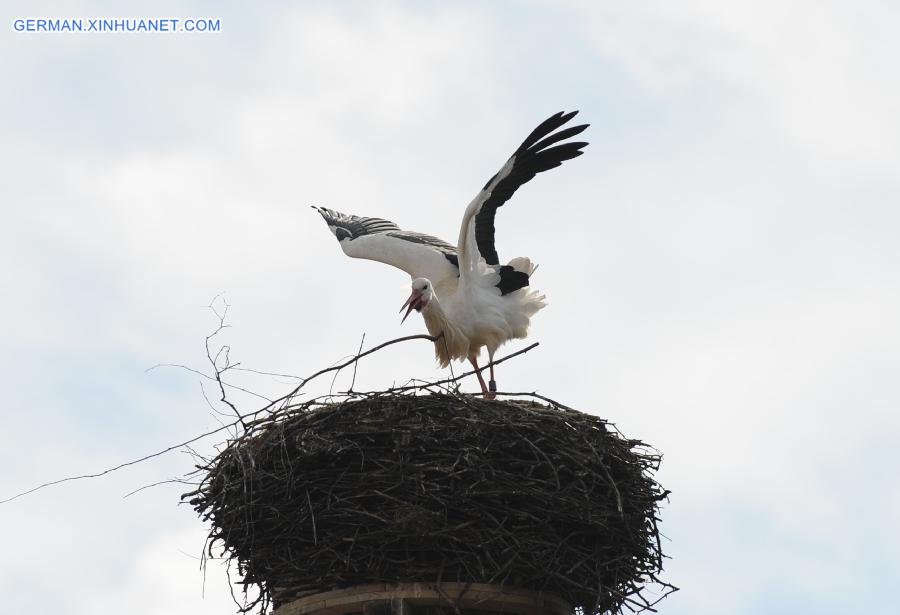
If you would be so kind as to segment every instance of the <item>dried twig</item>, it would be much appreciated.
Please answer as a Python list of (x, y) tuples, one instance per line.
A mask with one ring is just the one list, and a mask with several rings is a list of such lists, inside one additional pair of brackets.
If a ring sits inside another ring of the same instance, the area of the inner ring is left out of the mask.
[[(230, 363), (230, 346), (225, 345), (221, 346), (213, 357), (210, 346), (210, 341), (218, 335), (221, 331), (231, 326), (225, 324), (228, 311), (231, 306), (223, 299), (223, 308), (220, 312), (215, 305), (215, 298), (208, 306), (218, 319), (218, 327), (205, 338), (205, 344), (206, 356), (214, 371), (214, 378), (218, 385), (221, 394), (220, 401), (228, 406), (233, 412), (242, 426), (246, 428), (243, 415), (239, 412), (234, 404), (227, 396), (222, 378), (222, 374), (231, 368), (238, 365)], [(224, 366), (219, 368), (219, 358), (224, 355)]]
[[(429, 335), (422, 334), (402, 337), (387, 341), (354, 356), (341, 364), (320, 370), (304, 378), (297, 378), (302, 381), (287, 394), (275, 400), (270, 400), (244, 388), (232, 385), (222, 379), (223, 369), (212, 376), (186, 366), (175, 364), (157, 364), (147, 371), (164, 366), (178, 367), (216, 382), (219, 386), (220, 393), (234, 409), (236, 420), (178, 443), (140, 457), (97, 472), (68, 476), (40, 484), (1, 500), (0, 505), (8, 503), (46, 488), (68, 482), (100, 477), (160, 456), (224, 431), (240, 426), (247, 428), (247, 421), (255, 420), (264, 413), (271, 413), (276, 404), (287, 405), (287, 401), (297, 395), (304, 386), (314, 379), (326, 373), (343, 369), (384, 348), (401, 342), (422, 339), (434, 342), (438, 339)], [(224, 388), (231, 388), (255, 395), (267, 401), (266, 405), (254, 411), (241, 414), (224, 393)], [(531, 349), (537, 344), (533, 344), (527, 348), (497, 360), (493, 364), (497, 364)], [(446, 381), (440, 380), (421, 385), (423, 389), (433, 385), (438, 385)], [(473, 371), (449, 380), (454, 382), (476, 373)], [(207, 339), (207, 343), (215, 333), (228, 325), (215, 330)], [(211, 360), (214, 356), (210, 348), (208, 354)], [(236, 364), (230, 364), (228, 369), (233, 369)], [(416, 387), (406, 387), (406, 391)], [(224, 320), (219, 322), (224, 326)]]
[(338, 365), (322, 369), (305, 378), (291, 391), (285, 395), (274, 400), (269, 404), (258, 411), (257, 413), (267, 411), (279, 404), (285, 407), (300, 391), (307, 384), (314, 379), (320, 376), (333, 371), (338, 371), (358, 362), (360, 359), (391, 345), (407, 341), (422, 339), (434, 342), (443, 336), (432, 336), (424, 334), (417, 334), (393, 339), (378, 345), (364, 352), (358, 353), (352, 358), (345, 362)]
[(539, 342), (535, 342), (530, 345), (522, 349), (479, 367), (477, 370), (471, 370), (450, 378), (435, 381), (431, 381), (418, 385), (409, 385), (398, 387), (392, 387), (387, 391), (394, 393), (417, 390), (429, 387), (444, 385), (457, 382), (465, 378), (481, 372), (489, 368), (500, 364), (510, 359), (523, 354), (539, 346)]
[(117, 465), (95, 473), (76, 475), (70, 476), (47, 482), (41, 484), (0, 501), (0, 504), (5, 504), (45, 488), (68, 482), (86, 479), (101, 477), (124, 468), (161, 456), (167, 453), (181, 448), (210, 436), (221, 432), (228, 428), (236, 425), (237, 421), (234, 423), (209, 431), (145, 456)]

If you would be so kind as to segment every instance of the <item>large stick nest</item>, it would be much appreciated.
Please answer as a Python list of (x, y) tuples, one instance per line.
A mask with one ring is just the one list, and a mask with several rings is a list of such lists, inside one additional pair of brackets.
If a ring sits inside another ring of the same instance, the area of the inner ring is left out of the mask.
[(583, 413), (527, 401), (492, 401), (461, 395), (374, 395), (326, 404), (307, 404), (254, 423), (203, 468), (200, 489), (185, 496), (205, 521), (210, 521), (209, 548), (218, 545), (237, 562), (244, 587), (259, 586), (261, 599), (251, 606), (279, 605), (303, 595), (370, 582), (453, 581), (508, 584), (557, 594), (588, 615), (651, 606), (642, 594), (645, 584), (656, 581), (663, 564), (657, 527), (658, 503), (668, 494), (651, 478), (660, 458), (637, 440), (624, 439), (602, 419)]

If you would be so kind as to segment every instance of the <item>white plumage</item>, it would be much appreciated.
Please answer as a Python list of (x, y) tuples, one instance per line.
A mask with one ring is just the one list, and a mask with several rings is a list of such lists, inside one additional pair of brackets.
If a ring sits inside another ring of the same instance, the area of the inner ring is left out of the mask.
[[(554, 114), (535, 129), (471, 202), (464, 213), (456, 247), (432, 236), (402, 230), (391, 221), (343, 214), (326, 208), (316, 207), (348, 256), (384, 262), (406, 271), (412, 277), (412, 292), (401, 310), (407, 309), (404, 321), (413, 309), (420, 311), (430, 334), (441, 337), (435, 343), (436, 356), (444, 368), (453, 359), (468, 359), (477, 370), (477, 358), (482, 347), (486, 347), (491, 363), (496, 349), (508, 340), (527, 337), (531, 317), (546, 304), (544, 294), (529, 287), (529, 279), (536, 267), (528, 257), (515, 257), (506, 265), (500, 265), (494, 244), (494, 219), (497, 208), (503, 205), (519, 187), (538, 173), (560, 165), (564, 161), (581, 155), (586, 142), (560, 142), (582, 132), (588, 125), (575, 126), (558, 131), (576, 112)], [(478, 371), (478, 379), (485, 397), (492, 397), (496, 388), (492, 365), (489, 389)]]

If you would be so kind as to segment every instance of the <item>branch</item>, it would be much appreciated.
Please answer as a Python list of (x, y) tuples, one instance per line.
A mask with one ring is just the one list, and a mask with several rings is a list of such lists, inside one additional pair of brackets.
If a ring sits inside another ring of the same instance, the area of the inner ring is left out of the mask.
[(0, 505), (8, 503), (17, 499), (48, 487), (67, 482), (84, 479), (100, 477), (126, 467), (131, 466), (162, 455), (176, 449), (181, 448), (211, 435), (218, 433), (230, 427), (237, 425), (239, 421), (235, 421), (234, 423), (220, 427), (216, 429), (202, 434), (180, 443), (168, 447), (135, 460), (129, 461), (96, 473), (71, 476), (48, 482), (42, 484), (3, 500), (0, 500)]
[[(539, 342), (535, 342), (527, 347), (511, 354), (489, 363), (475, 370), (471, 370), (463, 373), (457, 376), (420, 385), (410, 385), (390, 388), (386, 392), (391, 393), (419, 389), (456, 382), (464, 378), (481, 372), (484, 370), (497, 365), (517, 356), (521, 355), (539, 346)], [(514, 395), (511, 393), (503, 393), (506, 395)], [(528, 394), (538, 397), (536, 394)]]
[[(217, 382), (216, 378), (199, 370), (181, 364), (171, 363), (160, 363), (144, 370), (146, 374), (159, 368), (165, 367), (178, 368), (195, 374), (212, 381)], [(245, 388), (225, 382), (220, 383), (226, 387), (240, 391), (256, 397), (268, 402), (272, 400), (260, 394)], [(290, 377), (296, 379), (300, 379), (295, 376), (287, 376), (280, 374), (271, 374), (264, 372), (257, 372), (253, 370), (245, 368), (241, 368), (234, 364), (229, 368), (236, 371), (245, 371), (265, 375)]]
[[(310, 381), (324, 374), (342, 369), (357, 362), (361, 359), (390, 345), (412, 340), (423, 339), (433, 342), (437, 341), (442, 337), (423, 334), (417, 334), (389, 340), (354, 356), (341, 364), (320, 370), (305, 378), (289, 393), (270, 402), (265, 406), (253, 412), (242, 414), (226, 399), (226, 403), (233, 408), (238, 418), (232, 422), (224, 424), (217, 428), (144, 456), (95, 473), (70, 476), (44, 483), (0, 501), (0, 505), (5, 504), (48, 487), (71, 481), (101, 477), (116, 471), (165, 454), (226, 430), (242, 425), (246, 431), (247, 424), (264, 412), (272, 412), (272, 408), (277, 404), (288, 401), (293, 397)], [(540, 344), (536, 342), (529, 346), (485, 365), (477, 370), (472, 370), (451, 378), (415, 385), (391, 388), (384, 392), (393, 393), (457, 382), (466, 377), (525, 353), (536, 347)], [(523, 393), (544, 400), (563, 408), (567, 407), (535, 393)], [(224, 397), (224, 386), (230, 386), (219, 378), (213, 378), (203, 374), (207, 378), (217, 381)], [(504, 395), (515, 395), (512, 393), (497, 393)], [(225, 368), (218, 373), (224, 373)]]
[[(215, 374), (214, 378), (218, 385), (221, 394), (220, 401), (230, 407), (236, 416), (241, 425), (246, 429), (243, 415), (239, 412), (233, 402), (228, 399), (225, 389), (225, 385), (222, 380), (221, 375), (231, 367), (233, 366), (230, 361), (230, 346), (226, 345), (221, 346), (215, 356), (212, 355), (210, 347), (210, 340), (223, 330), (229, 326), (224, 323), (230, 306), (223, 298), (224, 308), (221, 313), (215, 308), (215, 299), (210, 303), (208, 307), (219, 319), (218, 327), (205, 338), (205, 347), (207, 357), (214, 370)], [(219, 357), (224, 354), (225, 366), (220, 369), (218, 365)]]
[(417, 334), (394, 339), (374, 347), (364, 352), (358, 353), (352, 358), (342, 364), (323, 369), (307, 377), (290, 392), (283, 396), (272, 401), (271, 403), (257, 411), (256, 414), (269, 410), (278, 403), (290, 401), (307, 383), (317, 377), (330, 372), (340, 370), (385, 347), (401, 342), (419, 339), (425, 339), (435, 343), (442, 335), (436, 336), (432, 336), (424, 334)]
[(536, 398), (559, 408), (575, 412), (576, 410), (568, 406), (557, 401), (534, 392), (497, 392), (496, 395), (511, 396), (527, 396)]

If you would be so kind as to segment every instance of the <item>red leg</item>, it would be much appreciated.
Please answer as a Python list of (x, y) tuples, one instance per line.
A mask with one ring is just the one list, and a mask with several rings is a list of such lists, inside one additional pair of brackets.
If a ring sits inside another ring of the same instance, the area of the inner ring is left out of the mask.
[(489, 391), (482, 376), (478, 366), (477, 361), (475, 356), (470, 356), (469, 360), (473, 367), (476, 371), (476, 375), (480, 384), (484, 398), (493, 398)]

